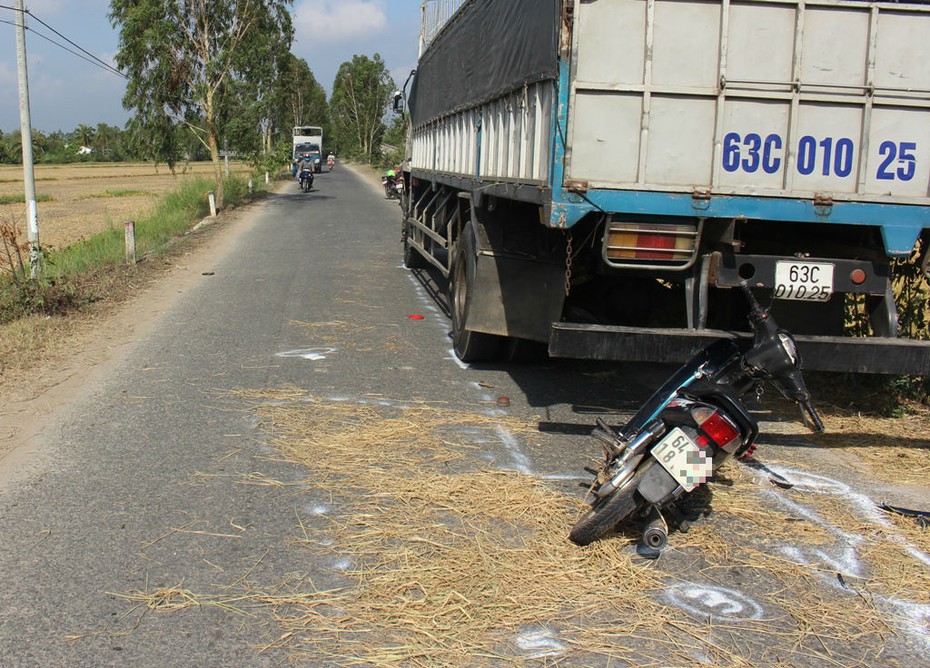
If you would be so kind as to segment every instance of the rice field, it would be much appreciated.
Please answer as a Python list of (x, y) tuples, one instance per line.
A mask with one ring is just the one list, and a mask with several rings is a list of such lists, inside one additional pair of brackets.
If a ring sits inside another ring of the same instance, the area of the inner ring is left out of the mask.
[[(194, 176), (208, 176), (212, 174), (212, 163), (202, 162), (178, 165), (174, 173), (165, 165), (156, 166), (150, 163), (86, 163), (63, 165), (37, 165), (34, 171), (37, 199), (37, 212), (40, 245), (49, 249), (59, 249), (113, 227), (121, 227), (124, 222), (137, 219), (149, 212), (163, 194), (176, 189), (184, 180)], [(21, 198), (24, 191), (23, 170), (21, 165), (0, 165), (0, 223), (15, 222), (22, 238), (26, 237), (26, 206)], [(246, 164), (230, 162), (230, 172), (248, 174), (251, 170)]]

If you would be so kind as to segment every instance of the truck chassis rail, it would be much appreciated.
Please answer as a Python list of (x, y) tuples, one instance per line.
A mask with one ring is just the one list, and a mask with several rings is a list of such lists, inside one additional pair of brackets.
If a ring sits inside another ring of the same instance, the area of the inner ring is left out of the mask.
[[(641, 361), (663, 363), (681, 363), (691, 358), (695, 352), (714, 341), (722, 339), (750, 342), (751, 334), (720, 330), (643, 329), (630, 327), (561, 322), (552, 324), (548, 353), (553, 357), (615, 361)], [(864, 338), (794, 335), (806, 370), (913, 375), (930, 375), (930, 341), (923, 341), (878, 337)]]

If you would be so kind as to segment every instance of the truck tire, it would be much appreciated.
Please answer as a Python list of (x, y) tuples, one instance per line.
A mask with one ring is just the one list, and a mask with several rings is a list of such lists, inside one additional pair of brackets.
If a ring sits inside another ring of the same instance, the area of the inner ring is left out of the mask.
[(403, 240), (403, 262), (405, 267), (409, 269), (422, 269), (427, 267), (428, 263), (421, 253), (410, 245), (410, 235), (413, 234), (414, 227), (410, 225), (406, 217), (403, 222), (402, 236)]
[(465, 329), (465, 324), (470, 306), (472, 291), (475, 287), (476, 271), (476, 245), (471, 225), (466, 221), (463, 231), (455, 246), (449, 284), (449, 299), (451, 308), (453, 349), (458, 358), (464, 362), (493, 361), (498, 357), (503, 339), (499, 336)]

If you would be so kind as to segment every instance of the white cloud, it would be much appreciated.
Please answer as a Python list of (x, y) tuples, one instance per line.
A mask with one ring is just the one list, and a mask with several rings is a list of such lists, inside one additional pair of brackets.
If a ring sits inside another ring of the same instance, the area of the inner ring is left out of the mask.
[(317, 43), (335, 44), (374, 36), (379, 34), (386, 28), (388, 20), (386, 0), (301, 0), (295, 7), (294, 25), (296, 42), (305, 47)]

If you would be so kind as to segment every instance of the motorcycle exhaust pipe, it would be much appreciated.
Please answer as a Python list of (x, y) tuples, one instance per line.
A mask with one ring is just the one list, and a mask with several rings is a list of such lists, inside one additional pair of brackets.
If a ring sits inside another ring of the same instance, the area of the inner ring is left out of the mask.
[(643, 531), (642, 540), (644, 545), (649, 548), (656, 551), (660, 551), (666, 547), (668, 540), (668, 529), (667, 524), (656, 506), (652, 506), (648, 523)]

